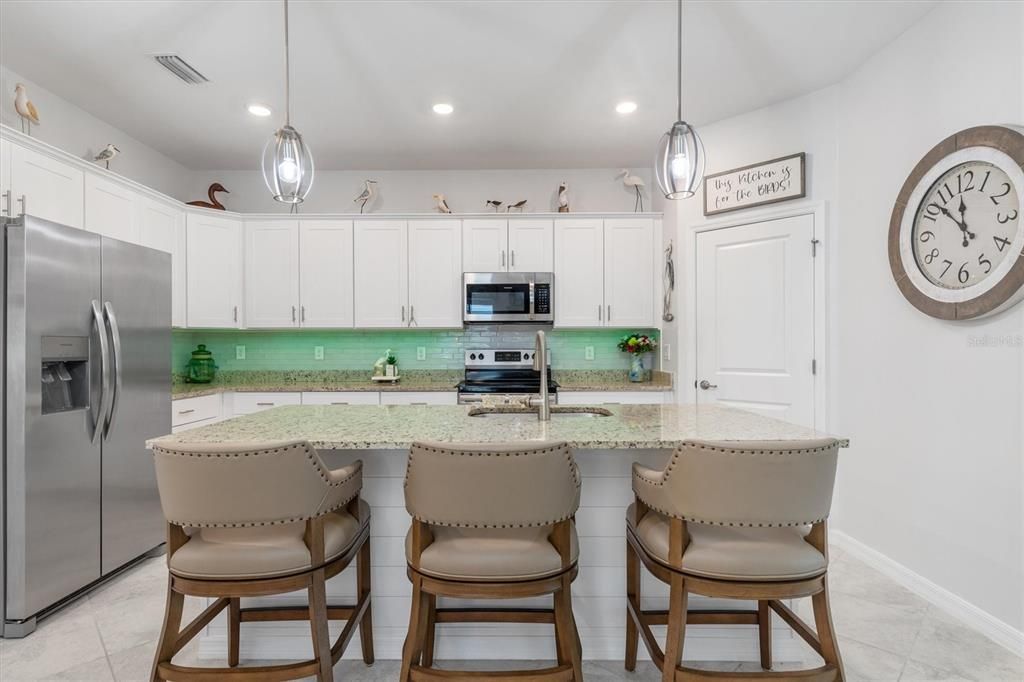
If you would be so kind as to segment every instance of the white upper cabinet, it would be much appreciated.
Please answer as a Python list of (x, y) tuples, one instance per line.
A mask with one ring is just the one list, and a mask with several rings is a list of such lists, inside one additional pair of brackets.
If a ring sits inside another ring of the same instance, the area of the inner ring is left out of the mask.
[(42, 154), (12, 143), (10, 177), (12, 197), (12, 215), (27, 214), (76, 228), (83, 228), (84, 186), (84, 174), (81, 170)]
[(300, 325), (304, 327), (327, 328), (349, 328), (353, 326), (353, 224), (351, 220), (325, 220), (321, 221), (301, 221), (299, 233)]
[(85, 218), (84, 226), (86, 230), (108, 237), (134, 243), (139, 241), (137, 221), (138, 215), (137, 206), (141, 198), (137, 193), (118, 182), (109, 180), (93, 173), (87, 173), (84, 180)]
[(248, 221), (245, 226), (245, 326), (252, 328), (270, 328), (297, 327), (299, 323), (299, 224), (296, 220)]
[(514, 272), (552, 272), (554, 267), (554, 254), (553, 219), (516, 219), (509, 221), (508, 230), (509, 264), (508, 270)]
[(463, 221), (463, 272), (551, 272), (554, 266), (553, 245), (553, 221), (549, 219), (473, 219)]
[(604, 327), (604, 238), (603, 221), (599, 219), (568, 219), (559, 221), (555, 234), (555, 262), (554, 266), (555, 282), (555, 325), (561, 327)]
[(187, 220), (186, 251), (187, 255), (187, 321), (190, 328), (236, 328), (242, 326), (242, 290), (243, 286), (242, 247), (242, 222), (238, 218), (213, 216), (205, 213), (188, 213)]
[(182, 209), (148, 198), (141, 198), (137, 205), (138, 242), (144, 246), (165, 251), (171, 254), (172, 260), (172, 327), (183, 327), (186, 323), (186, 262), (185, 258), (186, 242), (185, 213)]
[(463, 272), (489, 272), (506, 271), (508, 256), (507, 252), (508, 228), (507, 219), (473, 219), (463, 221)]
[(604, 223), (604, 289), (605, 305), (604, 324), (610, 327), (654, 327), (654, 276), (656, 268), (654, 241), (654, 224), (652, 219), (606, 219)]
[(410, 326), (450, 328), (462, 326), (461, 306), (462, 294), (462, 243), (461, 220), (414, 220), (408, 222), (408, 261), (409, 319)]
[(10, 217), (14, 216), (13, 198), (11, 194), (11, 154), (12, 144), (5, 138), (0, 138), (0, 217)]
[(405, 221), (387, 220), (356, 220), (354, 224), (354, 321), (356, 327), (376, 328), (387, 327), (404, 327), (408, 325), (408, 267), (407, 226)]

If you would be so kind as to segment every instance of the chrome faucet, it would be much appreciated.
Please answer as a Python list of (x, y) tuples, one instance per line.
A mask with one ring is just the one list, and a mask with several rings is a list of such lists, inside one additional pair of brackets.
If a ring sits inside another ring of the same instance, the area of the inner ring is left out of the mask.
[(550, 407), (550, 397), (548, 387), (548, 353), (546, 343), (546, 336), (543, 330), (536, 331), (533, 364), (533, 369), (540, 372), (540, 399), (531, 399), (530, 404), (538, 407), (538, 421), (549, 421), (551, 412)]

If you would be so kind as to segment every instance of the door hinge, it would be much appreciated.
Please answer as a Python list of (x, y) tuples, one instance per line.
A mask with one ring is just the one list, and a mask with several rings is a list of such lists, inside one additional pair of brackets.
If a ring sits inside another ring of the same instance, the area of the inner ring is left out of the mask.
[(816, 359), (812, 359), (811, 367), (812, 371), (812, 375), (816, 375), (817, 373), (817, 368)]
[(816, 257), (817, 253), (817, 248), (821, 241), (816, 238), (811, 239), (812, 253), (812, 258)]

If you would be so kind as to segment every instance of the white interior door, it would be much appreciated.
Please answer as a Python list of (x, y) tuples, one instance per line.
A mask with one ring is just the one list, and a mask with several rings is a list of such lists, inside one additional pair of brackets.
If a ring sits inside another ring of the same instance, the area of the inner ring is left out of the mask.
[(462, 243), (461, 220), (428, 220), (408, 221), (409, 281), (409, 319), (411, 326), (442, 328), (461, 328)]
[(508, 232), (506, 219), (476, 219), (463, 221), (463, 272), (498, 272), (507, 270), (507, 252)]
[(299, 226), (296, 220), (251, 221), (245, 225), (245, 325), (254, 328), (277, 328), (297, 327), (299, 323)]
[(353, 225), (351, 220), (322, 220), (318, 221), (302, 221), (300, 228), (300, 322), (303, 327), (353, 327)]
[(509, 221), (508, 232), (509, 260), (509, 271), (518, 272), (552, 272), (554, 267), (553, 244), (553, 221), (549, 219), (514, 219)]
[(814, 237), (814, 216), (802, 215), (700, 233), (697, 237), (696, 260), (697, 403), (720, 403), (811, 427), (814, 423), (814, 273), (811, 241)]

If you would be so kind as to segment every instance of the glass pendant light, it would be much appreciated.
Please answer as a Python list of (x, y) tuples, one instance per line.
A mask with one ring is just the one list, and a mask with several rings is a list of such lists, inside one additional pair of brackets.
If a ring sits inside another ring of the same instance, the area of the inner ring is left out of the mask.
[(285, 54), (286, 77), (285, 81), (286, 115), (285, 125), (275, 132), (264, 148), (262, 160), (262, 168), (265, 181), (275, 200), (295, 206), (303, 201), (310, 190), (314, 176), (314, 164), (312, 155), (299, 133), (290, 124), (290, 78), (288, 0), (284, 0)]
[(682, 0), (677, 1), (677, 119), (669, 131), (662, 136), (655, 161), (655, 170), (657, 181), (666, 199), (673, 200), (684, 199), (693, 196), (702, 182), (705, 166), (705, 156), (703, 144), (695, 129), (689, 124), (682, 120)]

